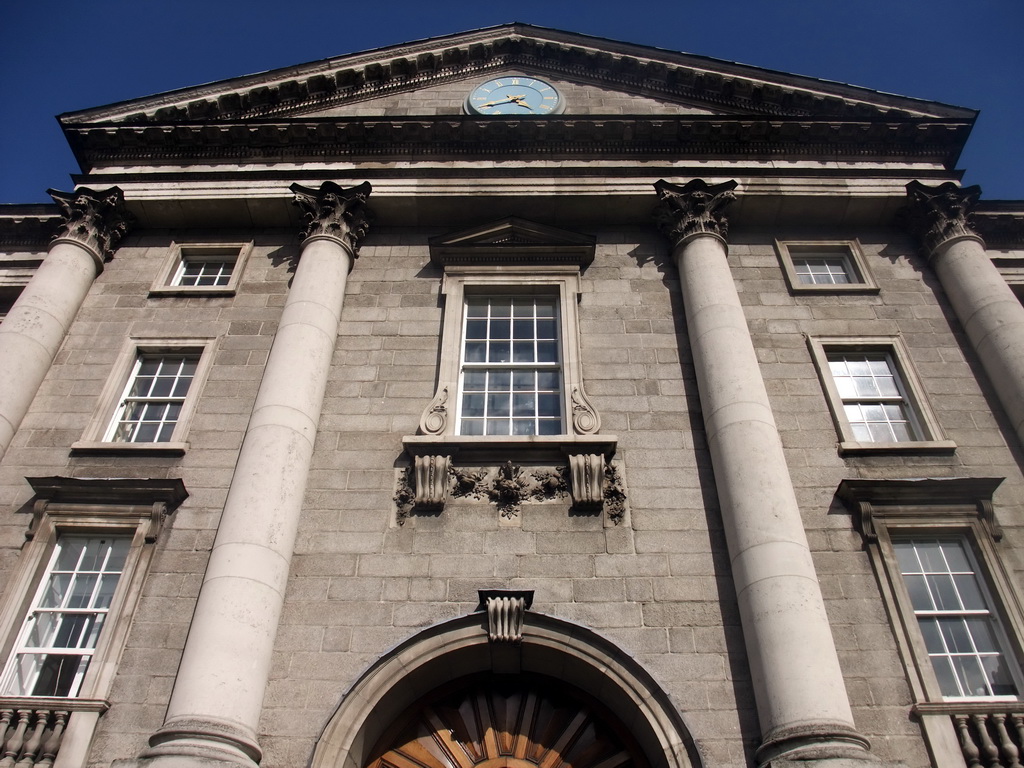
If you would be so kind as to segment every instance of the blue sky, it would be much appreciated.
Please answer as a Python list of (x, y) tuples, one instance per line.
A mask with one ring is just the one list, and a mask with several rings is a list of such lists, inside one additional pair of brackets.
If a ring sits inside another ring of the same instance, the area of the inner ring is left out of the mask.
[(0, 202), (49, 202), (45, 188), (69, 189), (77, 166), (54, 119), (56, 114), (367, 49), (513, 21), (517, 21), (718, 58), (978, 109), (981, 115), (959, 166), (968, 170), (964, 182), (983, 185), (984, 199), (1024, 199), (1024, 3), (1020, 0), (695, 0), (613, 2), (558, 0), (487, 3), (458, 0), (374, 0), (309, 3), (256, 0), (60, 0), (6, 0), (0, 10), (0, 85), (3, 89), (0, 126)]

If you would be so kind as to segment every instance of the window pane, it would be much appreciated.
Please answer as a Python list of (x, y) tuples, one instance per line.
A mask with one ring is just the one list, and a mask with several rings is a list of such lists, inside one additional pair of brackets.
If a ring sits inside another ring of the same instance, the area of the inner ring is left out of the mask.
[(480, 417), (484, 415), (484, 410), (485, 396), (482, 394), (465, 394), (463, 400), (463, 408), (462, 412), (464, 417)]

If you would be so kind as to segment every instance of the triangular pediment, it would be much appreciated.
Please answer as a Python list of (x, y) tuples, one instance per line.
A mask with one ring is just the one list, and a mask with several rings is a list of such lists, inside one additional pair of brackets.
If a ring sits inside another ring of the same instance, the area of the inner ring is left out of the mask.
[[(568, 102), (582, 114), (651, 114), (656, 107), (668, 114), (715, 114), (741, 116), (835, 118), (910, 117), (971, 119), (976, 113), (972, 110), (876, 92), (867, 89), (702, 57), (520, 24), (510, 24), (329, 59), (63, 115), (60, 119), (66, 128), (97, 123), (162, 124), (208, 122), (303, 119), (336, 116), (416, 115), (417, 94), (453, 95), (449, 114), (460, 114), (467, 84), (509, 72), (523, 72), (553, 79), (580, 90), (580, 98)], [(622, 112), (620, 104), (602, 104), (601, 93), (635, 100), (636, 112)]]
[(596, 241), (595, 237), (561, 229), (514, 217), (507, 218), (429, 239), (431, 261), (444, 266), (455, 265), (486, 265), (523, 263), (538, 264), (569, 264), (584, 266), (593, 261)]

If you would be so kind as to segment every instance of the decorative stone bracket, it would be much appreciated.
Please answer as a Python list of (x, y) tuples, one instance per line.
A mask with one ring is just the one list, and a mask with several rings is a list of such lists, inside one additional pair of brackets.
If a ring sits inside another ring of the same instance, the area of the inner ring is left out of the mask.
[(603, 455), (599, 454), (569, 454), (570, 486), (574, 507), (582, 511), (600, 511), (604, 505), (605, 474), (605, 460)]
[(412, 467), (400, 474), (394, 499), (400, 524), (414, 511), (435, 512), (443, 509), (450, 497), (494, 503), (504, 518), (514, 518), (524, 501), (541, 502), (570, 497), (574, 509), (580, 512), (596, 514), (604, 510), (612, 523), (619, 524), (625, 516), (625, 493), (619, 471), (608, 461), (614, 454), (617, 440), (612, 436), (533, 436), (526, 438), (510, 437), (417, 435), (404, 438), (405, 448), (413, 460)]
[(416, 507), (425, 510), (439, 510), (443, 508), (448, 496), (449, 484), (449, 474), (451, 467), (451, 457), (436, 455), (414, 456), (415, 502)]
[(503, 643), (518, 644), (522, 641), (525, 612), (532, 606), (534, 590), (517, 591), (511, 590), (479, 590), (480, 607), (486, 610), (488, 622), (488, 638), (491, 643)]

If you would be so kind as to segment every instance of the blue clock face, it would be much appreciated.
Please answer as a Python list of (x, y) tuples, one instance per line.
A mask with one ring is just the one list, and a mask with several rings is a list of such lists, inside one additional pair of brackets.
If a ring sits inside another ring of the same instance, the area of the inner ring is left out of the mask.
[(561, 96), (555, 88), (545, 81), (527, 76), (505, 76), (490, 80), (476, 87), (469, 96), (466, 103), (467, 111), (472, 114), (517, 116), (555, 114), (561, 112), (562, 106)]

